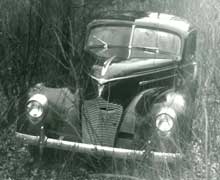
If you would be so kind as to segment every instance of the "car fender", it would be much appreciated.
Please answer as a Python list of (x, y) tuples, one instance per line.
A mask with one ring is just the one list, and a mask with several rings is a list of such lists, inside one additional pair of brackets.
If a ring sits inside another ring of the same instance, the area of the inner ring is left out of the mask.
[[(60, 124), (69, 124), (65, 127), (69, 127), (74, 128), (67, 133), (75, 133), (79, 135), (79, 130), (78, 126), (80, 125), (80, 99), (79, 92), (77, 89), (75, 92), (71, 92), (70, 89), (66, 88), (51, 88), (47, 87), (40, 83), (31, 88), (28, 94), (28, 98), (31, 98), (33, 95), (38, 94), (42, 94), (46, 96), (48, 100), (48, 111), (46, 115), (43, 120), (43, 125), (48, 124), (53, 128), (56, 129), (56, 128), (60, 128)], [(39, 131), (36, 129), (39, 129), (38, 125), (34, 125), (30, 123), (24, 123), (29, 125), (26, 127), (31, 134), (35, 131)]]
[(123, 119), (120, 128), (120, 132), (130, 133), (134, 133), (135, 127), (135, 122), (137, 118), (138, 105), (143, 98), (147, 99), (147, 98), (152, 100), (155, 96), (157, 94), (158, 96), (158, 92), (162, 90), (162, 88), (151, 88), (153, 89), (148, 89), (141, 92), (137, 95), (134, 97), (125, 110), (124, 114), (123, 115)]

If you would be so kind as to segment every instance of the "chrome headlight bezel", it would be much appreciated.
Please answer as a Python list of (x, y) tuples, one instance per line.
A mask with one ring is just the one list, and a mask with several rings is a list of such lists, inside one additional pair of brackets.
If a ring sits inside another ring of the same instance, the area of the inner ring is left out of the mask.
[(44, 109), (42, 105), (37, 101), (31, 101), (27, 103), (26, 108), (27, 113), (30, 117), (35, 119), (39, 118), (43, 115)]
[(46, 96), (42, 94), (36, 94), (32, 96), (31, 96), (27, 102), (26, 105), (26, 113), (28, 118), (32, 124), (38, 124), (43, 118), (44, 117), (47, 110), (48, 102), (48, 100)]
[(166, 134), (171, 132), (175, 125), (175, 124), (177, 117), (176, 113), (174, 109), (169, 107), (163, 107), (156, 116), (155, 124), (158, 131), (164, 134), (164, 133)]

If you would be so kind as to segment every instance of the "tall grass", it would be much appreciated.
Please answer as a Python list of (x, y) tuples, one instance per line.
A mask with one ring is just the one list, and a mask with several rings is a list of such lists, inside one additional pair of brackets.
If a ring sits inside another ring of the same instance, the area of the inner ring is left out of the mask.
[(194, 167), (196, 167), (195, 174), (202, 174), (204, 178), (209, 179), (217, 179), (220, 177), (218, 173), (219, 169), (219, 163), (218, 161), (219, 157), (217, 147), (219, 146), (216, 137), (218, 137), (220, 132), (217, 130), (219, 126), (219, 105), (216, 101), (218, 102), (219, 96), (219, 89), (217, 88), (219, 83), (219, 62), (218, 61), (220, 57), (219, 50), (220, 35), (218, 34), (219, 28), (219, 14), (220, 16), (219, 5), (220, 5), (218, 1), (213, 1), (209, 0), (203, 1), (193, 1), (185, 0), (180, 5), (181, 8), (176, 8), (181, 10), (177, 13), (178, 15), (182, 15), (188, 19), (196, 25), (198, 30), (197, 57), (197, 61), (199, 64), (199, 83), (197, 112), (197, 116), (194, 122), (194, 133), (195, 137), (193, 142), (197, 144), (197, 151), (199, 149), (200, 158), (197, 154), (198, 161), (193, 164)]

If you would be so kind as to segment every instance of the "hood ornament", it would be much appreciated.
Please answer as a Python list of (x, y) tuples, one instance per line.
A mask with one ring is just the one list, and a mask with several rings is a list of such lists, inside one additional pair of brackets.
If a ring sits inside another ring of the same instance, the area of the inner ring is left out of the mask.
[[(112, 57), (106, 60), (103, 65), (101, 72), (101, 76), (104, 76), (106, 73), (111, 63), (115, 58), (117, 56), (112, 56)], [(98, 87), (98, 96), (100, 97), (101, 96), (104, 89), (104, 84), (103, 84), (99, 82)]]
[(101, 71), (101, 76), (104, 76), (106, 73), (111, 63), (115, 58), (117, 56), (112, 56), (112, 57), (108, 59), (105, 61)]

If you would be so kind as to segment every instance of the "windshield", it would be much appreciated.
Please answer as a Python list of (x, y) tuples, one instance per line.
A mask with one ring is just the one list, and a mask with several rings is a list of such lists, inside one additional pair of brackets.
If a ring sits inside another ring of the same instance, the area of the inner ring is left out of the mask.
[(92, 47), (97, 47), (101, 46), (105, 48), (110, 47), (108, 46), (113, 46), (128, 47), (130, 38), (131, 32), (132, 27), (126, 26), (98, 26), (100, 27), (93, 28), (90, 32), (87, 43), (87, 46)]
[(147, 51), (148, 50), (150, 51), (155, 50), (155, 52), (162, 53), (164, 52), (176, 55), (180, 55), (181, 45), (181, 41), (180, 37), (172, 33), (152, 29), (140, 28), (135, 28), (133, 37), (132, 46), (133, 47), (139, 48), (143, 49)]
[[(106, 26), (97, 26), (91, 29), (87, 42), (87, 47), (91, 48), (94, 53), (99, 53), (98, 56), (110, 56), (110, 57), (114, 55), (118, 56), (120, 54), (115, 54), (117, 48), (127, 48), (132, 47), (131, 56), (140, 57), (146, 57), (146, 54), (171, 55), (180, 56), (181, 46), (181, 40), (179, 36), (173, 33), (168, 32), (164, 31), (147, 28), (138, 27), (134, 27), (134, 29), (132, 32), (132, 26), (104, 25)], [(100, 48), (103, 48), (103, 51), (100, 51)], [(131, 37), (133, 41), (129, 41)], [(132, 33), (132, 37), (131, 36)]]

